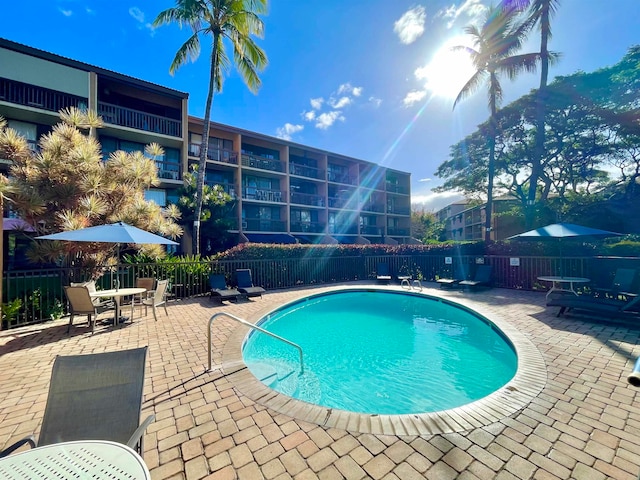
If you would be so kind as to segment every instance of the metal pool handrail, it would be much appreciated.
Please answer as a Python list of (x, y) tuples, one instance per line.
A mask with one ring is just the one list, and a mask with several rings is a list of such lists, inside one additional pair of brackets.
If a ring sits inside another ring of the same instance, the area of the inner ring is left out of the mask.
[(226, 312), (220, 312), (215, 314), (210, 318), (208, 328), (208, 357), (209, 367), (208, 371), (212, 371), (212, 336), (211, 329), (213, 321), (218, 317), (224, 316), (236, 321), (250, 328), (258, 331), (283, 342), (297, 349), (299, 353), (300, 365), (300, 373), (304, 374), (303, 352), (300, 346), (286, 339), (242, 319)]

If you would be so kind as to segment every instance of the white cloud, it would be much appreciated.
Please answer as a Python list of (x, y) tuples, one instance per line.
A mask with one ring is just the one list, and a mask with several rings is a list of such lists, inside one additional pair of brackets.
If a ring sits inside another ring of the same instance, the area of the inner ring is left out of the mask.
[(425, 90), (417, 91), (419, 90), (415, 90), (408, 93), (404, 98), (403, 103), (405, 107), (409, 107), (423, 100), (427, 93)]
[(352, 90), (352, 92), (353, 96), (358, 97), (362, 94), (363, 88), (361, 87), (354, 87)]
[(70, 17), (73, 13), (73, 11), (71, 10), (67, 10), (60, 8), (57, 9), (66, 17)]
[(342, 84), (338, 87), (337, 94), (338, 95), (343, 95), (343, 94), (356, 96), (356, 97), (360, 96), (363, 90), (363, 87), (354, 87), (348, 82), (346, 83)]
[(304, 125), (296, 125), (289, 123), (284, 123), (286, 124), (282, 127), (277, 128), (277, 137), (288, 141), (292, 140), (292, 135), (304, 129)]
[(331, 98), (329, 102), (330, 106), (334, 108), (335, 109), (341, 109), (351, 104), (352, 102), (351, 98), (346, 96), (344, 96), (338, 99), (332, 98)]
[(457, 192), (444, 192), (440, 193), (430, 193), (419, 195), (412, 195), (411, 200), (412, 207), (418, 207), (423, 208), (428, 211), (432, 211), (436, 212), (445, 207), (451, 204), (464, 199), (464, 196)]
[(376, 108), (377, 108), (381, 105), (382, 101), (382, 99), (372, 96), (370, 96), (368, 100), (368, 102), (374, 106)]
[(321, 97), (317, 97), (319, 98), (314, 98), (310, 99), (310, 103), (312, 108), (315, 110), (318, 110), (323, 107), (322, 106), (324, 102), (324, 99)]
[(145, 28), (151, 31), (151, 35), (155, 35), (155, 29), (151, 23), (145, 21), (145, 15), (143, 11), (136, 6), (134, 6), (129, 8), (129, 13), (132, 18), (134, 18), (139, 25), (138, 26), (139, 29)]
[(437, 12), (436, 17), (448, 20), (447, 24), (447, 28), (450, 29), (457, 23), (458, 19), (462, 19), (464, 24), (470, 23), (477, 23), (481, 21), (489, 8), (482, 4), (482, 0), (465, 0), (459, 7), (454, 4)]
[(331, 126), (338, 120), (345, 121), (345, 118), (340, 111), (336, 110), (334, 111), (326, 112), (321, 114), (317, 116), (315, 126), (320, 129), (326, 130)]
[(430, 178), (423, 178), (418, 181), (420, 182), (429, 182), (433, 180)]
[(400, 40), (403, 44), (411, 44), (421, 36), (424, 32), (424, 26), (426, 19), (426, 13), (424, 7), (420, 6), (416, 6), (403, 14), (401, 18), (394, 23), (394, 31), (398, 36)]
[(311, 110), (312, 111), (304, 111), (302, 114), (303, 118), (308, 121), (311, 121), (315, 119), (316, 115), (315, 111)]

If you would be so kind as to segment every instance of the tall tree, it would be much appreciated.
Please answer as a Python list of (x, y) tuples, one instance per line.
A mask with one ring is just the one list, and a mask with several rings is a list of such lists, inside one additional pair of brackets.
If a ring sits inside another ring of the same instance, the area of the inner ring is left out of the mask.
[(526, 217), (527, 228), (532, 228), (534, 219), (537, 184), (541, 174), (541, 167), (542, 159), (545, 153), (545, 125), (547, 98), (547, 89), (549, 66), (559, 55), (549, 52), (548, 45), (552, 35), (551, 30), (551, 18), (555, 13), (559, 5), (560, 0), (505, 0), (508, 6), (515, 4), (515, 8), (528, 8), (529, 17), (527, 21), (529, 28), (538, 25), (540, 32), (540, 57), (541, 63), (539, 88), (536, 97), (536, 122), (535, 141), (533, 153), (531, 160), (532, 168), (529, 186)]
[(487, 198), (485, 221), (485, 241), (490, 242), (491, 234), (495, 164), (496, 116), (503, 92), (499, 79), (500, 74), (506, 74), (511, 80), (523, 71), (535, 72), (538, 53), (517, 55), (514, 53), (520, 50), (526, 31), (523, 26), (516, 23), (518, 10), (501, 7), (493, 7), (488, 11), (485, 21), (481, 26), (471, 25), (465, 28), (465, 33), (471, 37), (473, 42), (473, 47), (457, 46), (453, 50), (464, 51), (468, 53), (476, 71), (463, 87), (454, 102), (454, 110), (459, 101), (469, 96), (477, 90), (487, 78), (488, 82), (488, 95), (490, 115), (488, 141), (489, 150)]
[(230, 43), (233, 49), (233, 57), (236, 68), (250, 90), (255, 93), (262, 84), (258, 74), (267, 65), (268, 60), (264, 51), (254, 42), (252, 35), (262, 39), (265, 26), (259, 16), (267, 12), (267, 0), (176, 0), (176, 6), (160, 12), (154, 22), (154, 27), (174, 22), (181, 26), (186, 25), (192, 29), (192, 35), (178, 50), (170, 67), (171, 74), (188, 61), (195, 61), (200, 53), (200, 36), (210, 36), (212, 44), (210, 60), (210, 71), (201, 145), (195, 196), (195, 214), (193, 224), (193, 250), (195, 254), (200, 254), (200, 225), (202, 214), (211, 112), (214, 94), (222, 91), (223, 74), (231, 67), (225, 44)]

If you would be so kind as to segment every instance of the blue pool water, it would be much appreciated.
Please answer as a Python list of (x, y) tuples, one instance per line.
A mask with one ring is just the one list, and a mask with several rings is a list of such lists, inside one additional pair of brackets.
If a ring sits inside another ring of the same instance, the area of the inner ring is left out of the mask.
[(271, 314), (259, 323), (261, 327), (300, 345), (303, 349), (305, 372), (301, 376), (298, 350), (264, 334), (251, 331), (243, 346), (244, 361), (255, 376), (272, 388), (288, 396), (326, 407), (371, 414), (401, 414), (434, 412), (463, 405), (484, 397), (505, 385), (516, 374), (517, 358), (511, 342), (487, 321), (463, 308), (423, 296), (397, 292), (357, 290), (337, 292), (315, 296), (293, 303)]

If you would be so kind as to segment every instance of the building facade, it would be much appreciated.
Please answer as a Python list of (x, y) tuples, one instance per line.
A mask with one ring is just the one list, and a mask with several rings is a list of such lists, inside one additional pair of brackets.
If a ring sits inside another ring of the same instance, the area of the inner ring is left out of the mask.
[[(410, 173), (380, 167), (376, 164), (225, 125), (211, 123), (205, 180), (209, 185), (219, 184), (234, 198), (233, 225), (239, 241), (325, 243), (410, 243)], [(0, 38), (0, 115), (36, 148), (38, 138), (59, 121), (58, 112), (64, 108), (73, 107), (93, 109), (102, 117), (105, 126), (96, 133), (105, 157), (115, 150), (138, 151), (151, 142), (159, 143), (165, 150), (165, 156), (156, 160), (160, 184), (147, 192), (147, 197), (162, 206), (177, 202), (177, 192), (190, 165), (198, 162), (203, 133), (203, 119), (188, 116), (188, 94)], [(8, 170), (7, 159), (0, 159), (0, 170)], [(183, 244), (188, 250), (190, 241)]]

